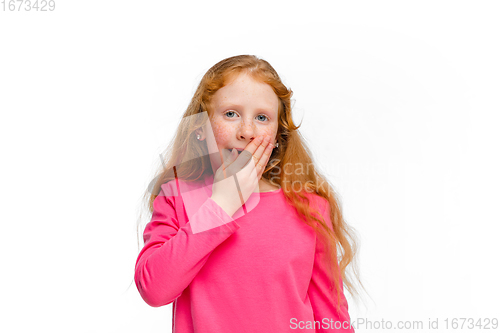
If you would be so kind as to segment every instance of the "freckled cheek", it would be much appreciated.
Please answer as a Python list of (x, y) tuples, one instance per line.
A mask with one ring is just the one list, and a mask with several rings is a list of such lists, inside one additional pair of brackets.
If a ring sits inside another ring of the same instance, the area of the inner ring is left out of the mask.
[(271, 137), (271, 140), (274, 140), (274, 138), (276, 135), (276, 130), (272, 129), (265, 129), (261, 131), (260, 130), (259, 135), (267, 135)]
[(214, 134), (214, 136), (216, 141), (219, 146), (226, 146), (229, 141), (230, 135), (230, 134), (232, 130), (229, 126), (222, 124), (219, 123), (215, 121), (211, 124)]

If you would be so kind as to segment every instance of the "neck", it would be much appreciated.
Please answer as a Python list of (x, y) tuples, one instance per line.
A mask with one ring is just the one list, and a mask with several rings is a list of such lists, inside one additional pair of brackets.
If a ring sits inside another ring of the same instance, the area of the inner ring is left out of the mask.
[(273, 184), (269, 181), (267, 179), (261, 178), (259, 181), (258, 186), (259, 187), (255, 189), (254, 192), (268, 192), (276, 190), (280, 188), (278, 186)]

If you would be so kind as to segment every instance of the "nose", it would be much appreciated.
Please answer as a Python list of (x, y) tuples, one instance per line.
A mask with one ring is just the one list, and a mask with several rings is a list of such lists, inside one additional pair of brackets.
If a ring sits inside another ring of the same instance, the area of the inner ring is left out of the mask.
[(240, 127), (238, 131), (238, 137), (242, 140), (246, 141), (250, 141), (254, 139), (257, 135), (255, 134), (257, 134), (255, 129), (251, 123), (243, 123)]

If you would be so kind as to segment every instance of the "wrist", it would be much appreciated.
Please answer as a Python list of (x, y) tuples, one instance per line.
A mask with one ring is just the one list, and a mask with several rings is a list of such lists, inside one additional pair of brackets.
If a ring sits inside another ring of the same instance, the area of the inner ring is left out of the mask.
[(239, 207), (237, 208), (233, 207), (235, 206), (228, 202), (227, 201), (227, 200), (222, 199), (214, 195), (213, 194), (210, 198), (220, 207), (230, 216), (232, 217)]

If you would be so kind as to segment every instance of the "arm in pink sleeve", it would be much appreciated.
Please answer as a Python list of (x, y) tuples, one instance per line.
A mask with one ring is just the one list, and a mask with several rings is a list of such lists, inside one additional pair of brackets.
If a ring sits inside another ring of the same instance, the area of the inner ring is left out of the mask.
[[(239, 226), (227, 213), (210, 198), (207, 199), (185, 225), (180, 226), (176, 216), (174, 197), (164, 195), (163, 188), (153, 203), (153, 212), (151, 220), (146, 226), (144, 233), (144, 246), (138, 256), (135, 267), (135, 282), (141, 296), (148, 305), (158, 307), (169, 304), (179, 297), (203, 266), (214, 249), (237, 230)], [(193, 233), (190, 226), (195, 223), (206, 226), (210, 224), (213, 228), (200, 232)], [(177, 212), (181, 215), (185, 212)]]
[[(332, 295), (336, 292), (330, 290), (330, 285), (334, 286), (331, 275), (330, 268), (332, 264), (326, 253), (326, 245), (324, 240), (318, 236), (316, 243), (316, 250), (312, 276), (308, 290), (308, 295), (312, 305), (315, 321), (318, 321), (320, 325), (316, 327), (318, 332), (354, 332), (354, 330), (350, 325), (350, 317), (348, 313), (348, 304), (343, 292), (343, 283), (341, 279), (342, 289), (340, 293), (340, 313), (336, 309), (337, 301), (337, 297)], [(323, 215), (328, 226), (332, 229), (332, 223), (329, 214), (329, 204), (327, 201)]]

